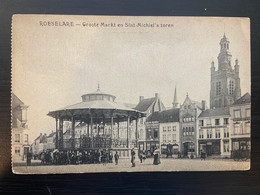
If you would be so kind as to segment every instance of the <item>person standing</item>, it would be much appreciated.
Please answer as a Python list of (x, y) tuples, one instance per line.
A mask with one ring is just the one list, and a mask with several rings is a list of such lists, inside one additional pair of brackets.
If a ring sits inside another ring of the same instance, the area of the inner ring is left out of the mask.
[(135, 154), (134, 147), (131, 151), (131, 159), (132, 167), (135, 167)]
[(31, 164), (32, 155), (31, 151), (28, 151), (27, 156), (27, 166), (30, 166)]
[(154, 155), (154, 159), (153, 164), (156, 165), (160, 164), (160, 153), (159, 148), (155, 148)]
[(117, 150), (114, 156), (115, 160), (115, 164), (118, 165), (119, 156)]
[(140, 150), (139, 155), (140, 163), (142, 163), (143, 159), (143, 152), (141, 151)]

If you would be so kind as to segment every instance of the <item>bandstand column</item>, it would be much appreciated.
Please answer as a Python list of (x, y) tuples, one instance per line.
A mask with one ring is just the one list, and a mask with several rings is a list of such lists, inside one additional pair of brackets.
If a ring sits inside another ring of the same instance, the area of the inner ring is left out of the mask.
[(112, 139), (113, 131), (113, 125), (114, 121), (113, 120), (113, 116), (112, 114), (111, 121), (111, 137)]
[(63, 149), (63, 144), (64, 146), (63, 141), (63, 120), (61, 117), (59, 120), (59, 134), (60, 132), (59, 139), (59, 149)]
[(128, 114), (127, 121), (127, 148), (129, 148), (129, 127), (130, 117)]
[(72, 149), (75, 149), (75, 119), (73, 115), (72, 118), (72, 146), (71, 144)]
[(59, 129), (58, 122), (58, 118), (56, 118), (56, 135), (55, 148), (58, 149), (59, 145), (59, 138), (58, 133)]
[(138, 147), (138, 116), (136, 119), (136, 128), (135, 137), (136, 143), (136, 147)]
[(93, 119), (92, 114), (90, 118), (91, 118), (91, 127), (90, 125), (91, 129), (91, 133), (92, 145), (92, 149), (94, 144), (93, 141), (94, 143), (93, 134)]
[(119, 133), (120, 125), (119, 120), (119, 116), (117, 119), (117, 137), (120, 138)]
[(88, 122), (87, 133), (87, 137), (89, 137), (89, 126), (90, 124)]
[(103, 137), (105, 134), (105, 117), (103, 115)]

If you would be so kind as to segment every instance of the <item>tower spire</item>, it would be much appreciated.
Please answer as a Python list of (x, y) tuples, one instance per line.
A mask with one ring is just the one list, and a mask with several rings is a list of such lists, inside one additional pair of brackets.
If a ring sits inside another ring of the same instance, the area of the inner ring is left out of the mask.
[(177, 108), (178, 104), (177, 99), (177, 94), (176, 87), (175, 85), (174, 98), (173, 102), (172, 105), (173, 103), (173, 108)]

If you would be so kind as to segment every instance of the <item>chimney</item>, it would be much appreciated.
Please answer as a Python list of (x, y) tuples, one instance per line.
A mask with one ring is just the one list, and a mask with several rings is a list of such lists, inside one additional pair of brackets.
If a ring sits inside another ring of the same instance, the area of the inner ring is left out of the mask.
[(155, 96), (158, 100), (160, 97), (159, 93), (155, 93)]
[(204, 100), (203, 99), (201, 103), (202, 109), (203, 110), (207, 109), (206, 108), (206, 101)]
[(139, 96), (139, 102), (141, 102), (144, 98), (144, 96)]

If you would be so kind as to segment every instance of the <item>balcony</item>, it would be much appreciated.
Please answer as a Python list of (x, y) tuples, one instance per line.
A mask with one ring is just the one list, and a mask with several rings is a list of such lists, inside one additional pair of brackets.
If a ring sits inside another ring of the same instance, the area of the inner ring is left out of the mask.
[(251, 117), (242, 117), (238, 118), (233, 118), (233, 121), (246, 121), (251, 120)]

